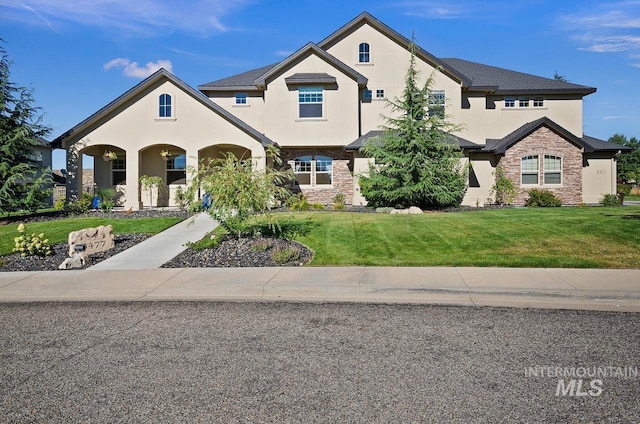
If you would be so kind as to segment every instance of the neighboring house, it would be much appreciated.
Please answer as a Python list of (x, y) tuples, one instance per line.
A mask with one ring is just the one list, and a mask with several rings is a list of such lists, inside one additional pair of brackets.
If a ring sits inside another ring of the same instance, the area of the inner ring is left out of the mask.
[[(187, 167), (197, 167), (201, 159), (220, 157), (220, 153), (231, 152), (240, 157), (253, 158), (257, 167), (266, 167), (265, 146), (275, 144), (281, 148), (283, 159), (292, 166), (296, 175), (295, 188), (300, 190), (313, 202), (331, 203), (337, 193), (345, 194), (348, 203), (363, 204), (367, 201), (359, 194), (358, 175), (367, 171), (370, 160), (358, 151), (364, 141), (380, 134), (381, 116), (390, 112), (386, 102), (401, 95), (410, 58), (408, 39), (365, 12), (318, 43), (307, 44), (281, 62), (201, 85), (195, 90), (164, 69), (157, 72), (55, 140), (53, 146), (67, 149), (68, 197), (76, 196), (81, 184), (82, 154), (95, 156), (95, 180), (98, 187), (114, 186), (124, 193), (124, 207), (140, 208), (148, 197), (139, 193), (138, 178), (142, 175), (161, 175), (167, 186), (160, 195), (159, 204), (172, 205), (174, 189), (188, 182)], [(616, 155), (626, 148), (582, 134), (582, 99), (597, 89), (456, 59), (439, 59), (418, 47), (416, 67), (424, 79), (434, 73), (430, 104), (445, 110), (450, 119), (464, 128), (456, 136), (470, 166), (469, 185), (463, 203), (469, 205), (489, 203), (495, 168), (500, 165), (520, 190), (515, 203), (522, 204), (530, 188), (546, 188), (557, 194), (565, 204), (597, 203), (604, 194), (616, 192)], [(98, 159), (107, 151), (116, 153), (118, 159), (105, 161)], [(161, 156), (161, 151), (169, 151), (170, 157)]]
[[(29, 159), (37, 168), (41, 170), (36, 176), (40, 176), (45, 172), (50, 172), (52, 165), (52, 148), (51, 143), (43, 138), (39, 137), (37, 139), (37, 144), (30, 149)], [(47, 206), (53, 206), (52, 193), (50, 193), (46, 201)], [(52, 190), (53, 182), (41, 188), (45, 190)]]

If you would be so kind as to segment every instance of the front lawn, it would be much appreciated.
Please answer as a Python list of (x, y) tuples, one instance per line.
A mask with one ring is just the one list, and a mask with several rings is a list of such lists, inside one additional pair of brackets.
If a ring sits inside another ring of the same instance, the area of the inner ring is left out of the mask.
[[(28, 223), (26, 225), (28, 233), (44, 233), (46, 238), (48, 238), (51, 244), (63, 242), (67, 242), (69, 233), (77, 230), (111, 224), (116, 234), (133, 233), (156, 234), (174, 225), (183, 220), (177, 217), (147, 218), (115, 219), (104, 217), (84, 217), (80, 218), (68, 218), (49, 221)], [(0, 256), (10, 254), (14, 246), (13, 239), (19, 235), (17, 231), (18, 223), (0, 226)]]
[(315, 250), (315, 257), (310, 265), (323, 266), (362, 265), (375, 266), (477, 266), (524, 267), (640, 268), (640, 207), (628, 206), (615, 208), (604, 207), (531, 209), (527, 208), (446, 213), (426, 213), (422, 215), (399, 215), (326, 212), (283, 214), (278, 216), (282, 223), (292, 223), (302, 229), (295, 238)]

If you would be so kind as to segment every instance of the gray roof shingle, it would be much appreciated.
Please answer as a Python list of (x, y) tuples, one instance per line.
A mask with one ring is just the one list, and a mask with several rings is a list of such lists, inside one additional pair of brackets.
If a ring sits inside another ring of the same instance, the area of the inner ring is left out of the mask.
[[(372, 130), (361, 136), (357, 139), (351, 143), (345, 146), (345, 150), (351, 150), (355, 151), (360, 150), (366, 141), (380, 136), (385, 132), (382, 130)], [(455, 135), (453, 136), (457, 141), (460, 148), (465, 149), (481, 149), (482, 146), (465, 139)]]
[(219, 89), (235, 90), (239, 89), (244, 90), (259, 90), (255, 83), (257, 79), (278, 65), (280, 63), (275, 63), (270, 65), (258, 68), (239, 74), (197, 86), (199, 90), (205, 91), (212, 89), (221, 90)]
[(441, 60), (468, 78), (472, 82), (468, 89), (473, 90), (491, 91), (497, 94), (556, 93), (563, 93), (590, 94), (596, 91), (595, 88), (519, 72), (497, 67), (481, 64), (465, 60), (454, 58), (446, 58)]
[(285, 82), (288, 84), (336, 84), (336, 78), (326, 73), (297, 73), (285, 78)]

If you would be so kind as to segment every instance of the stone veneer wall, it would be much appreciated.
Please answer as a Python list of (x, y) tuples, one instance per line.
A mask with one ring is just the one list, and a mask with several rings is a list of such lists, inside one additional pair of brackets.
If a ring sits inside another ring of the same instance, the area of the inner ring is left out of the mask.
[[(561, 200), (563, 205), (575, 205), (582, 202), (582, 168), (583, 164), (582, 149), (565, 139), (546, 127), (541, 127), (511, 147), (500, 160), (498, 164), (505, 171), (505, 175), (520, 189), (513, 204), (523, 205), (528, 197), (527, 191), (533, 188), (545, 189), (551, 191)], [(562, 157), (562, 185), (545, 186), (543, 182), (543, 164), (541, 159), (545, 154)], [(539, 155), (539, 186), (521, 186), (521, 158), (529, 155)]]
[(305, 195), (310, 203), (320, 203), (328, 205), (333, 203), (333, 198), (336, 194), (341, 193), (345, 195), (345, 204), (352, 204), (353, 200), (353, 161), (352, 154), (342, 148), (330, 148), (326, 149), (318, 148), (297, 149), (283, 148), (281, 152), (281, 158), (284, 165), (293, 160), (297, 157), (309, 155), (321, 155), (333, 158), (333, 182), (332, 186), (318, 186), (310, 188), (301, 188), (302, 193)]

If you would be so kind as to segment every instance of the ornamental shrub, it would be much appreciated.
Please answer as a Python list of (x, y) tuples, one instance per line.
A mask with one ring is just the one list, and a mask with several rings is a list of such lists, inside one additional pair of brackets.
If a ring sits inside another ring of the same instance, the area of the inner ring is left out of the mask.
[(562, 204), (560, 199), (551, 192), (547, 190), (536, 189), (532, 189), (527, 192), (529, 196), (525, 203), (526, 206), (535, 207), (560, 207)]
[(615, 194), (605, 194), (603, 198), (599, 203), (603, 205), (604, 206), (621, 206), (622, 202), (619, 196)]
[(28, 235), (26, 227), (24, 224), (19, 224), (17, 230), (20, 235), (14, 238), (15, 247), (13, 248), (13, 252), (19, 253), (23, 257), (36, 255), (41, 256), (48, 256), (52, 254), (51, 246), (49, 244), (49, 240), (45, 238), (44, 233)]

